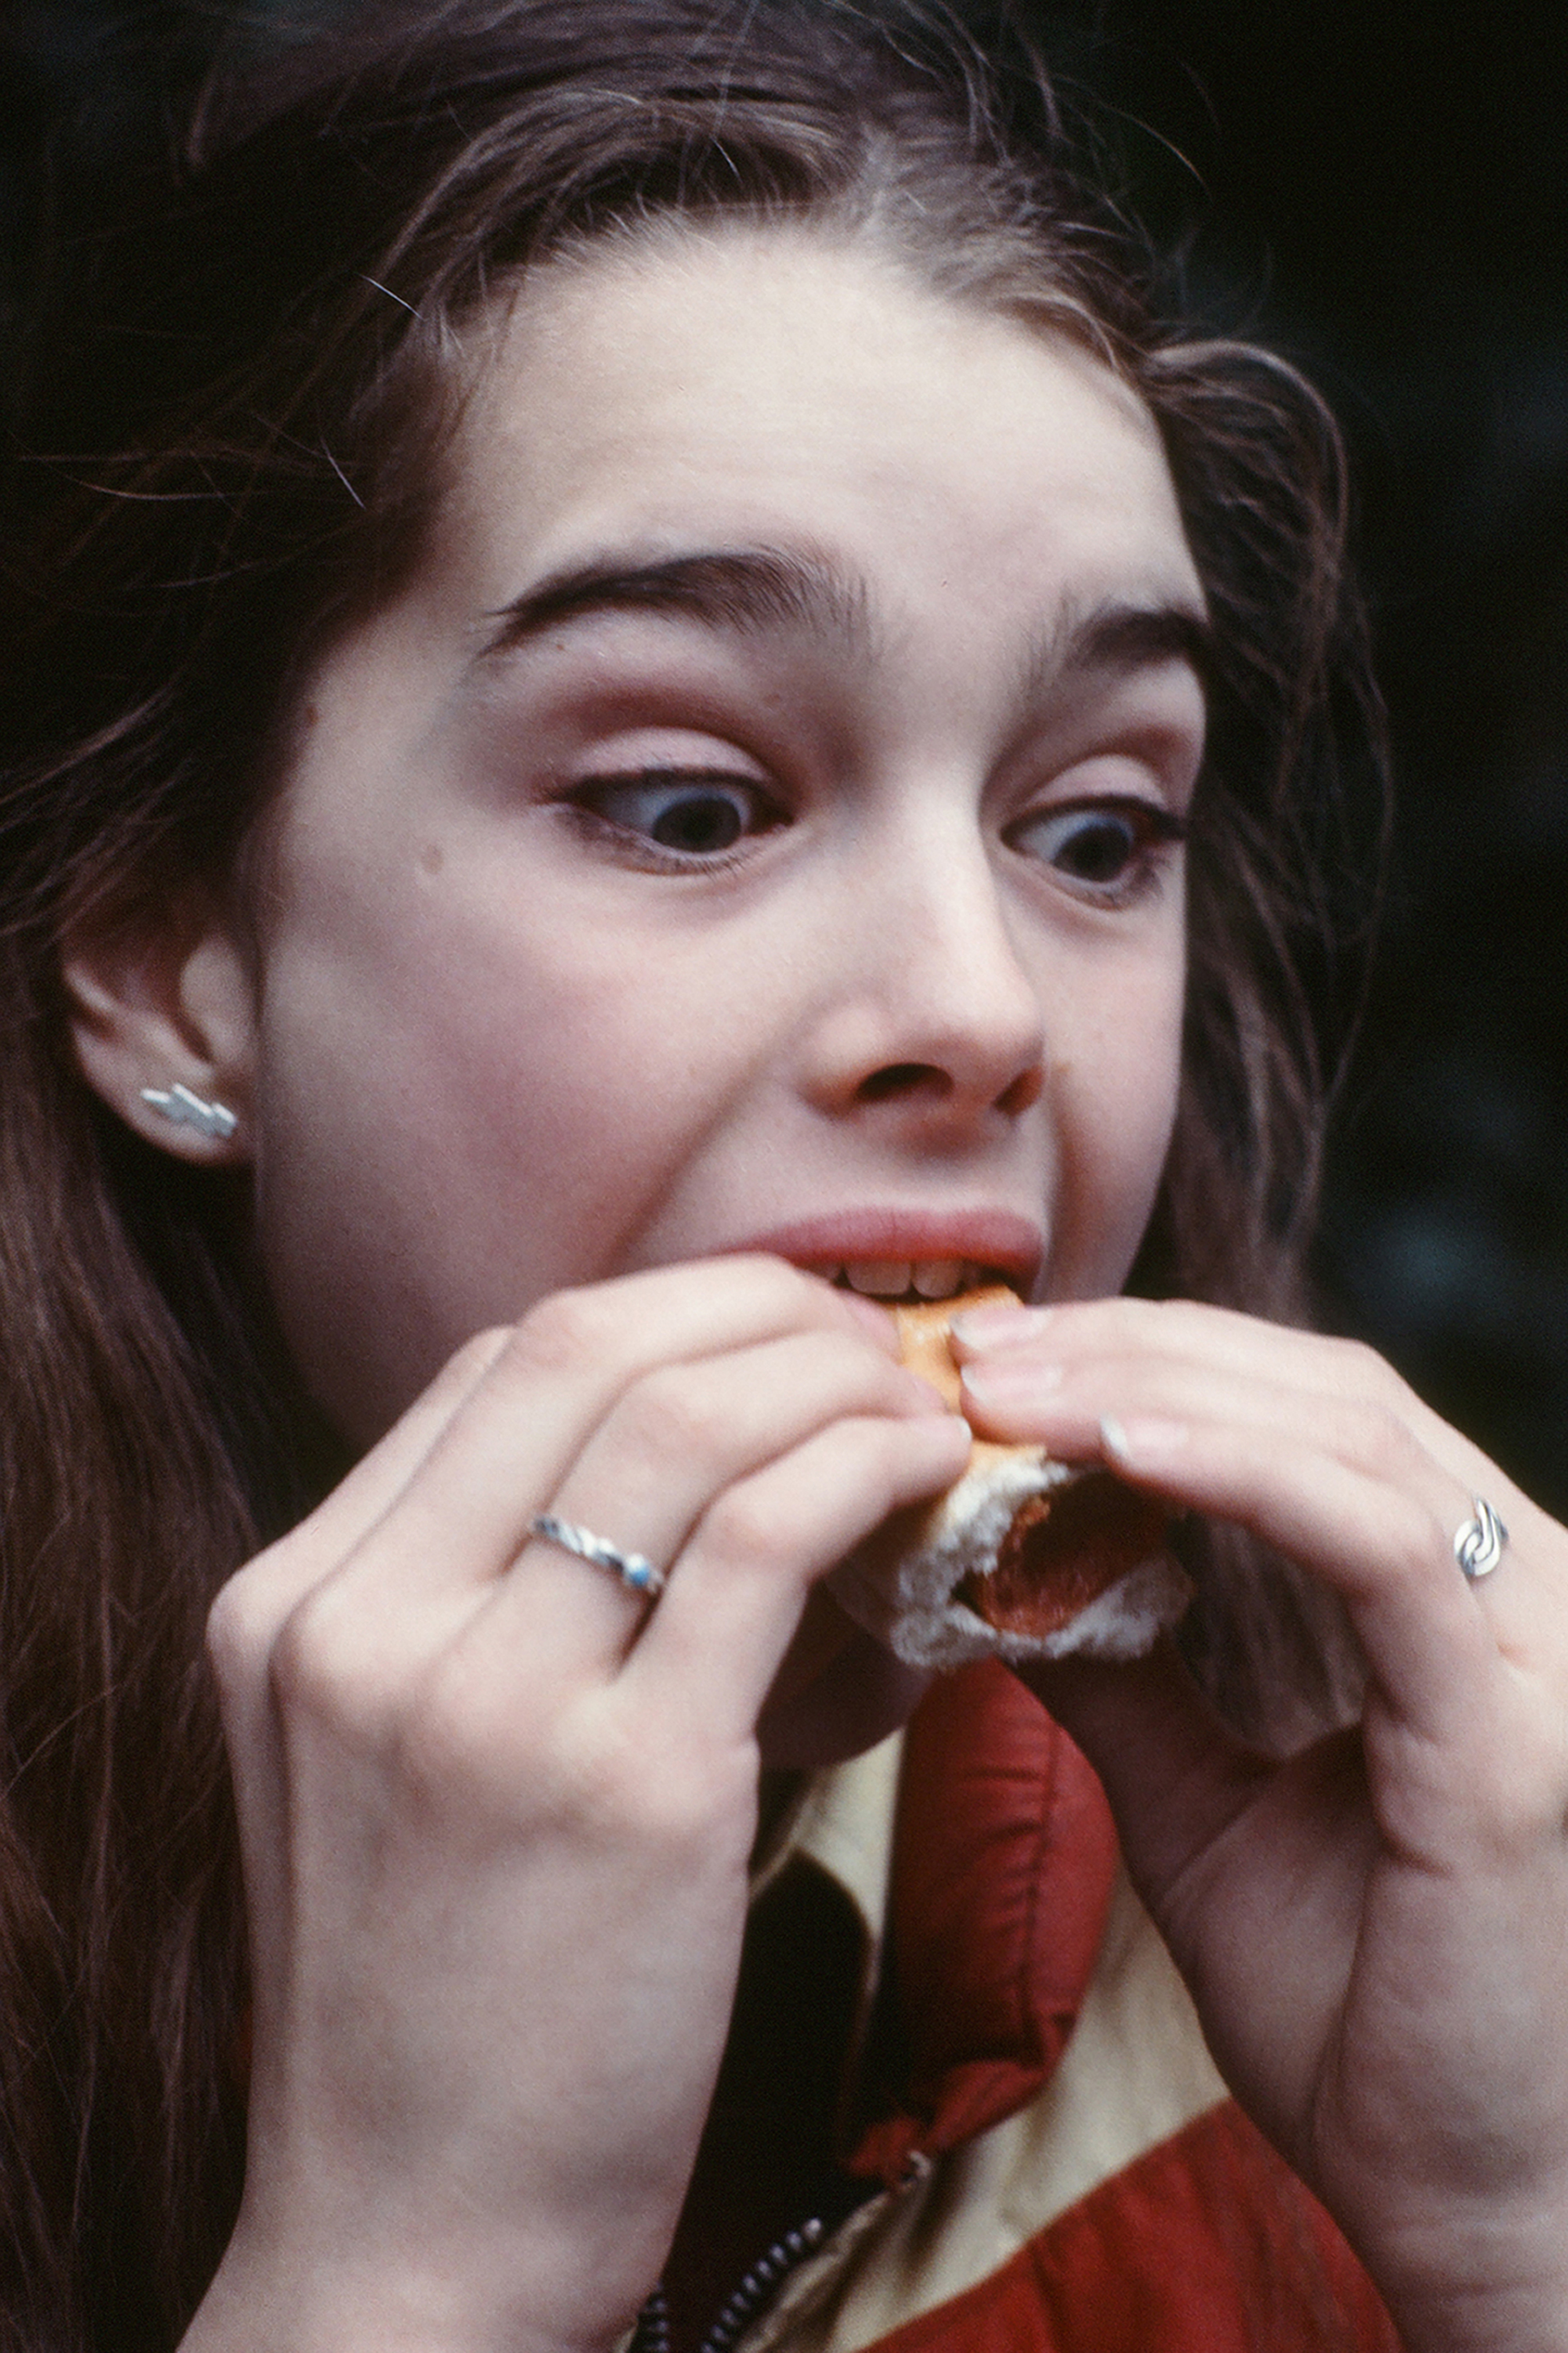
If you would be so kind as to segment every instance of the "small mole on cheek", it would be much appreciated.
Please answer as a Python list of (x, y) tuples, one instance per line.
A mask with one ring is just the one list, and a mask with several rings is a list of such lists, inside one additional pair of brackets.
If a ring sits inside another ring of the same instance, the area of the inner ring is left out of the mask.
[(419, 865), (427, 875), (434, 876), (440, 872), (444, 865), (444, 852), (438, 842), (429, 841), (425, 844), (419, 852)]

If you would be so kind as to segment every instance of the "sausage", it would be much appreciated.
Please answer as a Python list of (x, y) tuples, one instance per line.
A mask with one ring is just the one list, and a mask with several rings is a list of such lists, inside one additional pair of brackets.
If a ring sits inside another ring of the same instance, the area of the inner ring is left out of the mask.
[[(1068, 1465), (1034, 1446), (1009, 1446), (976, 1440), (964, 1475), (934, 1504), (895, 1514), (832, 1574), (830, 1588), (846, 1610), (912, 1667), (946, 1668), (994, 1654), (1014, 1662), (1076, 1654), (1123, 1660), (1142, 1655), (1184, 1612), (1193, 1597), (1192, 1584), (1166, 1550), (1167, 1516), (1162, 1506), (1096, 1465)], [(1012, 1296), (1003, 1289), (895, 1309), (903, 1359), (957, 1408), (962, 1391), (948, 1334), (955, 1315)]]

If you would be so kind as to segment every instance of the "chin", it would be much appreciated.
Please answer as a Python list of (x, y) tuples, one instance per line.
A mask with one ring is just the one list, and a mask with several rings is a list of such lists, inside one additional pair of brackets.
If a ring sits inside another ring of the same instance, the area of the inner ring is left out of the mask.
[(802, 1628), (805, 1644), (797, 1638), (763, 1706), (757, 1725), (763, 1767), (807, 1771), (844, 1761), (876, 1746), (907, 1721), (931, 1680), (929, 1672), (906, 1666), (871, 1635), (847, 1619), (828, 1596), (817, 1588)]

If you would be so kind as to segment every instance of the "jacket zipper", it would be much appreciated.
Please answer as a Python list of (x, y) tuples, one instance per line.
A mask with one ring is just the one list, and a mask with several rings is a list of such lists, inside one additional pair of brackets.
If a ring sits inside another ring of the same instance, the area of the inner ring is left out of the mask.
[[(701, 2343), (700, 2353), (729, 2353), (795, 2268), (822, 2242), (825, 2224), (815, 2217), (776, 2241), (747, 2272), (736, 2290), (726, 2302)], [(662, 2282), (656, 2284), (642, 2309), (628, 2353), (669, 2353), (669, 2328), (668, 2309)]]

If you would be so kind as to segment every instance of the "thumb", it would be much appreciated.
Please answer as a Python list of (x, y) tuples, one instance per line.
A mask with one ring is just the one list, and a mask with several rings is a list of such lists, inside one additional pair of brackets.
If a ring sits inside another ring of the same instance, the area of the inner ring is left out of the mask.
[(1019, 1669), (1022, 1678), (1087, 1756), (1106, 1789), (1132, 1883), (1180, 1960), (1178, 1923), (1224, 1833), (1249, 1807), (1276, 1769), (1271, 1761), (1248, 1750), (1228, 1732), (1194, 1686), (1167, 1639), (1145, 1659), (1123, 1664), (1076, 1658)]

